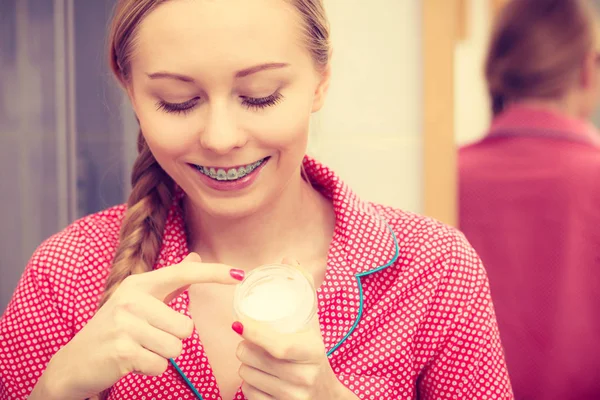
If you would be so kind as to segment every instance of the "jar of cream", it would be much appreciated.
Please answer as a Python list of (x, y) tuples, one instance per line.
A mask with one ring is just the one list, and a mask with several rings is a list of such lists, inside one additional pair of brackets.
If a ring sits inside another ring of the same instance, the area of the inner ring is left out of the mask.
[(317, 302), (315, 289), (312, 283), (299, 269), (292, 266), (281, 264), (272, 264), (259, 267), (246, 274), (245, 278), (236, 288), (234, 295), (234, 311), (238, 319), (248, 318), (257, 322), (267, 324), (280, 333), (292, 333), (304, 329), (315, 316), (317, 308)]

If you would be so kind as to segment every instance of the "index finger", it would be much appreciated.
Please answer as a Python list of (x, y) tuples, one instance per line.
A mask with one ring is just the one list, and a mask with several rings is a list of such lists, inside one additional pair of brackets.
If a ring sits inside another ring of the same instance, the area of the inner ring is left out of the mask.
[(175, 291), (193, 284), (204, 283), (216, 283), (230, 285), (239, 283), (239, 278), (243, 276), (243, 271), (235, 269), (228, 265), (215, 263), (206, 263), (190, 261), (184, 261), (184, 262), (139, 275), (138, 283), (143, 287), (146, 292), (159, 299), (163, 300)]

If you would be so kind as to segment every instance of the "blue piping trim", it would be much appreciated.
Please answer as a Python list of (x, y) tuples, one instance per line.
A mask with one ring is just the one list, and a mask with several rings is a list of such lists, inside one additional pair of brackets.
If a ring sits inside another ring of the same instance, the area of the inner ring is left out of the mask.
[(192, 390), (197, 399), (202, 400), (204, 400), (202, 396), (199, 392), (194, 386), (185, 374), (180, 368), (174, 360), (174, 359), (170, 358), (169, 360), (178, 373), (183, 379), (188, 387)]
[[(328, 357), (339, 348), (351, 335), (358, 325), (362, 317), (364, 305), (363, 288), (361, 278), (380, 271), (392, 265), (399, 257), (399, 246), (397, 238), (394, 232), (388, 224), (384, 221), (393, 238), (395, 247), (395, 253), (391, 260), (386, 264), (372, 270), (356, 274), (355, 277), (357, 280), (359, 291), (359, 309), (357, 317), (353, 325), (348, 332), (327, 354)], [(194, 386), (185, 374), (173, 359), (169, 359), (170, 362), (187, 385), (192, 391), (198, 400), (203, 400), (202, 396)]]
[(369, 271), (364, 272), (356, 274), (355, 277), (357, 281), (359, 292), (359, 309), (356, 320), (353, 325), (348, 332), (332, 349), (327, 352), (327, 356), (329, 356), (339, 348), (351, 335), (354, 331), (358, 325), (362, 317), (364, 307), (364, 303), (363, 290), (361, 278), (380, 271), (390, 266), (398, 259), (399, 255), (399, 246), (397, 238), (394, 232), (388, 224), (384, 221), (387, 227), (392, 235), (394, 241), (395, 249), (395, 253), (391, 260), (386, 264)]

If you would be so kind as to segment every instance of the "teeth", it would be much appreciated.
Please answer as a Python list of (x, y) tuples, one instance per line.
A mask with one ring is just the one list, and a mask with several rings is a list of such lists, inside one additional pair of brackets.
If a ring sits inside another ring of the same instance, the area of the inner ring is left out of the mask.
[(227, 174), (224, 169), (218, 169), (216, 179), (219, 180), (227, 180)]
[(229, 169), (231, 170), (227, 171), (227, 179), (229, 180), (233, 180), (238, 179), (238, 174), (237, 169)]
[(263, 163), (264, 159), (254, 163), (244, 166), (227, 170), (220, 168), (216, 170), (213, 168), (208, 168), (200, 166), (196, 166), (197, 169), (204, 174), (214, 179), (221, 181), (230, 180), (234, 180), (239, 179), (249, 174), (253, 171), (259, 166)]

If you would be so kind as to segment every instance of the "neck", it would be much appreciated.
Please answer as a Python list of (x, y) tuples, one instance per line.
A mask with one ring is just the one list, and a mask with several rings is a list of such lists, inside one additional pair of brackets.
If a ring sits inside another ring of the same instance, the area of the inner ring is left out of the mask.
[[(273, 202), (264, 205), (258, 210), (244, 217), (230, 219), (208, 214), (186, 202), (186, 216), (189, 233), (190, 249), (199, 253), (205, 262), (219, 262), (247, 270), (264, 264), (281, 262), (284, 257), (296, 259), (303, 264), (309, 262), (314, 252), (321, 253), (328, 250), (329, 240), (322, 240), (326, 234), (331, 238), (335, 222), (335, 218), (331, 204), (299, 175), (286, 186), (284, 190)], [(316, 244), (315, 239), (322, 239)]]
[(548, 99), (538, 98), (524, 99), (518, 102), (520, 104), (524, 106), (542, 109), (555, 112), (573, 118), (579, 119), (583, 117), (576, 96), (570, 92), (565, 95), (556, 99)]

